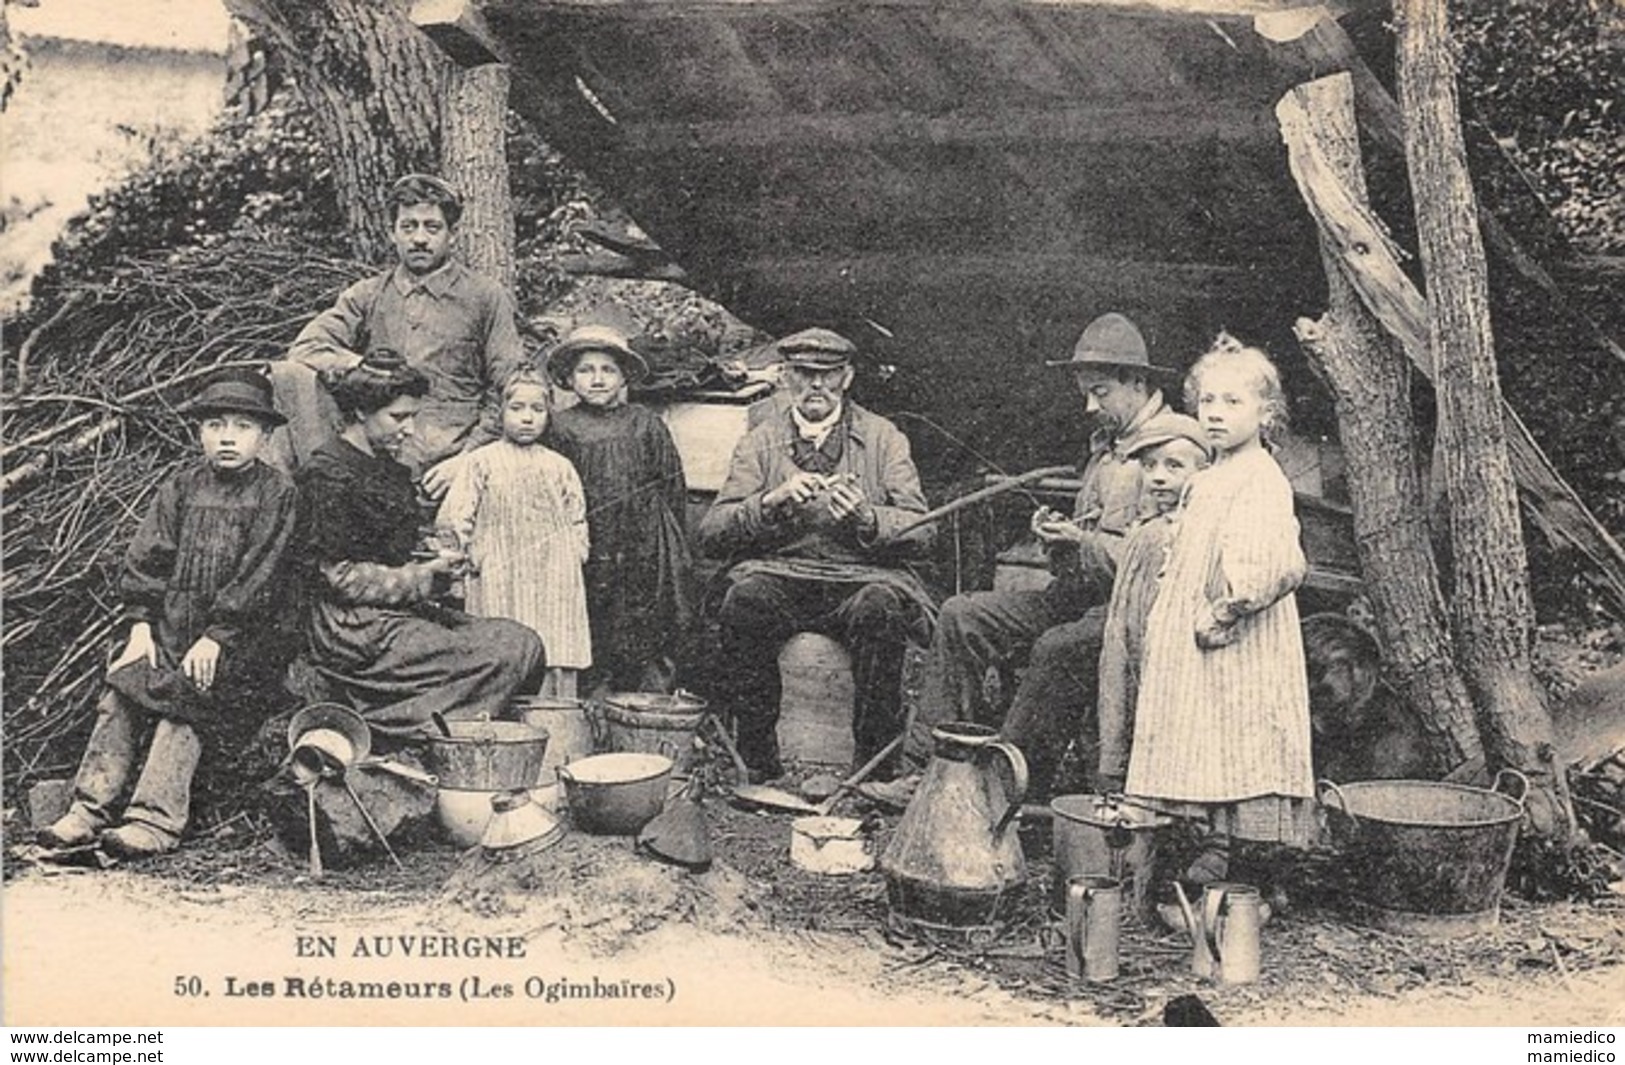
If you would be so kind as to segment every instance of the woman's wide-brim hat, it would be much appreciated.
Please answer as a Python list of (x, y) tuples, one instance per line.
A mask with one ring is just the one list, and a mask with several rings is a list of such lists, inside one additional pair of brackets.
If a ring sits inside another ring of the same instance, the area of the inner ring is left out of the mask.
[(1143, 336), (1133, 322), (1124, 315), (1113, 312), (1098, 317), (1087, 326), (1079, 338), (1070, 359), (1046, 361), (1046, 366), (1074, 370), (1099, 369), (1116, 370), (1123, 369), (1140, 371), (1152, 375), (1177, 376), (1177, 371), (1151, 364)]
[(646, 360), (632, 348), (626, 337), (618, 330), (608, 326), (589, 325), (576, 328), (566, 335), (548, 356), (546, 369), (549, 377), (562, 388), (570, 389), (570, 379), (577, 362), (583, 355), (595, 352), (609, 355), (615, 359), (628, 383), (633, 383), (647, 376), (649, 369)]
[(247, 414), (274, 426), (285, 424), (287, 418), (275, 409), (271, 382), (266, 376), (249, 369), (237, 369), (222, 372), (211, 379), (197, 396), (180, 408), (182, 413), (194, 417), (225, 413)]

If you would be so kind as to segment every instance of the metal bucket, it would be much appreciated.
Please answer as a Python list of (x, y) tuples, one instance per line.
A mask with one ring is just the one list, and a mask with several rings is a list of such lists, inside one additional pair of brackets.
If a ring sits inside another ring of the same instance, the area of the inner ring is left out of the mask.
[[(1496, 790), (1427, 781), (1371, 781), (1341, 785), (1320, 781), (1321, 803), (1326, 806), (1334, 845), (1341, 851), (1356, 899), (1377, 926), (1394, 931), (1438, 935), (1469, 934), (1494, 928), (1498, 920), (1499, 903), (1524, 810), (1529, 781), (1515, 770), (1501, 770), (1494, 783)], [(1503, 780), (1511, 778), (1522, 788), (1516, 798), (1499, 792)]]
[(695, 738), (706, 709), (706, 702), (686, 692), (668, 694), (635, 692), (631, 693), (613, 693), (604, 697), (604, 713), (611, 750), (619, 752), (661, 754), (673, 760), (676, 774), (686, 774), (695, 758)]
[(479, 791), (493, 791), (535, 787), (538, 783), (548, 741), (548, 732), (518, 722), (477, 720), (447, 722), (451, 736), (432, 735), (428, 737), (425, 758), (429, 768), (438, 778), (441, 789)]
[(526, 696), (513, 699), (510, 704), (514, 716), (528, 726), (546, 731), (549, 738), (541, 769), (541, 782), (544, 786), (556, 783), (556, 768), (570, 761), (597, 753), (605, 741), (603, 724), (589, 703), (579, 699), (550, 696)]
[(1068, 880), (1081, 876), (1109, 877), (1123, 881), (1126, 902), (1144, 923), (1150, 919), (1154, 902), (1149, 891), (1156, 854), (1156, 831), (1172, 823), (1169, 817), (1101, 795), (1079, 794), (1059, 796), (1052, 800), (1052, 848), (1055, 864), (1051, 894), (1051, 910), (1058, 916), (1066, 912)]

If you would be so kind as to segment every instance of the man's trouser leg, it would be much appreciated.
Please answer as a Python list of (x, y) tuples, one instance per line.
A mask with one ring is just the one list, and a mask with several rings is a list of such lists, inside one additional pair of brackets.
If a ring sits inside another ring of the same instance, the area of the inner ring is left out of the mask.
[[(1104, 608), (1094, 608), (1081, 619), (1053, 626), (1034, 642), (1029, 663), (1000, 733), (1022, 750), (1028, 762), (1033, 791), (1046, 794), (1066, 748), (1075, 737), (1093, 749), (1098, 736), (1094, 716), (1098, 684), (1098, 667), (1105, 616)], [(1085, 758), (1093, 772), (1093, 757)]]
[(895, 589), (880, 583), (862, 586), (841, 604), (837, 613), (843, 631), (839, 635), (851, 656), (854, 685), (853, 728), (856, 760), (861, 766), (895, 737), (902, 725), (901, 701), (902, 667), (911, 625), (918, 608)]
[(287, 418), (287, 424), (274, 430), (263, 455), (268, 464), (289, 473), (306, 461), (313, 450), (334, 435), (339, 419), (337, 408), (327, 391), (321, 386), (315, 372), (301, 363), (284, 359), (271, 362), (270, 370), (274, 407)]
[(1059, 621), (1052, 598), (1043, 591), (978, 591), (951, 597), (941, 609), (928, 658), (918, 713), (905, 746), (905, 760), (916, 769), (928, 762), (933, 746), (931, 728), (951, 720), (975, 720), (994, 725), (983, 697), (984, 676), (990, 665), (1020, 658), (1038, 636)]
[(144, 736), (146, 722), (144, 712), (118, 692), (108, 688), (103, 692), (98, 705), (98, 716), (76, 775), (72, 809), (94, 829), (105, 827), (117, 819), (117, 808), (129, 789)]
[(202, 745), (196, 730), (188, 723), (164, 718), (157, 722), (144, 767), (124, 814), (124, 822), (145, 825), (172, 842), (178, 841), (188, 821), (191, 783), (201, 757)]
[(781, 769), (776, 732), (782, 694), (778, 658), (783, 643), (792, 635), (807, 628), (811, 619), (803, 617), (801, 586), (805, 583), (769, 574), (753, 574), (736, 580), (726, 593), (720, 611), (720, 651), (727, 707), (737, 725), (740, 753), (753, 771), (760, 775), (777, 776)]

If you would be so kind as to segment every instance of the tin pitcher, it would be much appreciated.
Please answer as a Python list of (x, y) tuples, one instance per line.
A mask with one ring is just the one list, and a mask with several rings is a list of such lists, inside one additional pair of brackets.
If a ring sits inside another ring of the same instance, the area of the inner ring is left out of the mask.
[(1262, 897), (1258, 888), (1245, 884), (1226, 882), (1217, 882), (1206, 885), (1193, 934), (1192, 970), (1196, 975), (1229, 985), (1255, 982), (1260, 978), (1261, 960)]
[(1119, 971), (1119, 947), (1123, 901), (1123, 887), (1121, 882), (1110, 877), (1081, 875), (1068, 878), (1067, 884), (1065, 918), (1066, 965), (1069, 976), (1100, 982), (1116, 979)]
[(1015, 821), (1027, 788), (1027, 767), (1021, 752), (988, 727), (955, 721), (933, 729), (935, 754), (879, 863), (887, 881), (889, 903), (894, 920), (939, 929), (976, 929), (991, 934), (1001, 927), (1028, 877)]

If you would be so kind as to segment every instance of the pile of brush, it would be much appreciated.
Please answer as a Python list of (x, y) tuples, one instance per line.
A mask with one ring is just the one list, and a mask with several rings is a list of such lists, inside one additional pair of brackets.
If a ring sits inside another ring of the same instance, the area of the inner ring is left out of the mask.
[(70, 283), (37, 296), (30, 330), (6, 358), (0, 448), (1, 595), (3, 602), (5, 777), (9, 785), (71, 772), (92, 715), (106, 655), (121, 637), (116, 589), (121, 556), (156, 488), (178, 465), (197, 459), (190, 432), (176, 410), (209, 374), (224, 365), (255, 365), (280, 356), (301, 327), (370, 267), (303, 248), (231, 240), (209, 247), (127, 260), (93, 282)]

